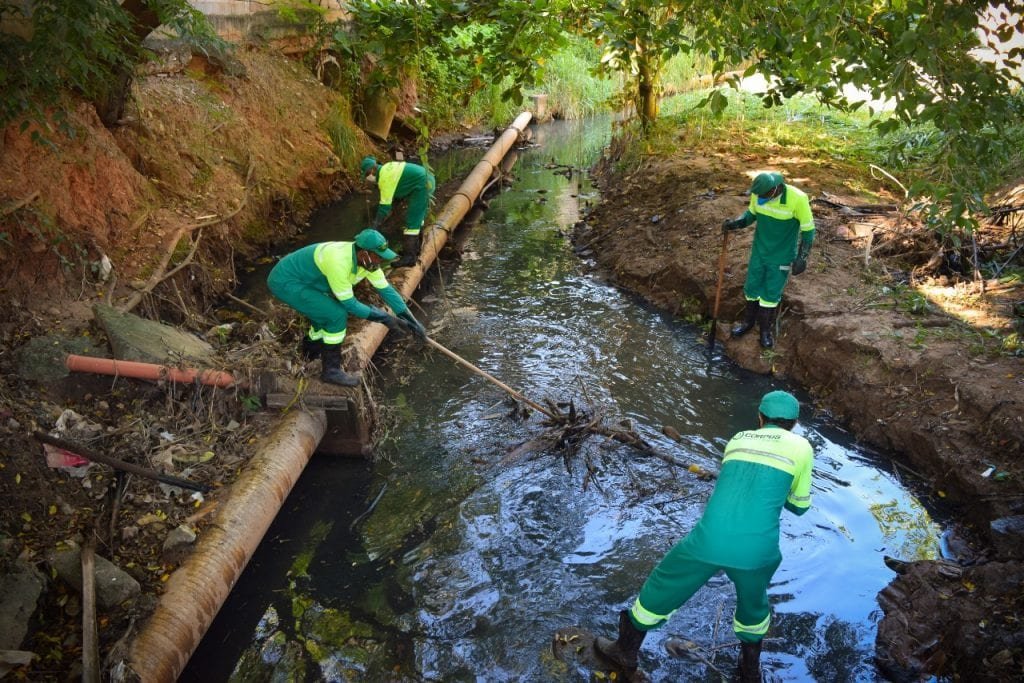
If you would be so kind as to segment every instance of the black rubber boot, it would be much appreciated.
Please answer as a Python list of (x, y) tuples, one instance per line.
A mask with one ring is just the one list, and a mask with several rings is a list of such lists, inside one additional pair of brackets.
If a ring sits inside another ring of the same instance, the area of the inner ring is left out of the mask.
[(336, 344), (332, 345), (323, 342), (321, 352), (322, 370), (320, 380), (325, 382), (348, 387), (355, 387), (359, 385), (361, 380), (359, 374), (347, 373), (341, 369), (340, 345)]
[(763, 642), (759, 641), (755, 643), (741, 642), (741, 646), (739, 663), (734, 680), (740, 683), (762, 683), (762, 675), (759, 661)]
[(420, 245), (420, 239), (419, 235), (404, 235), (401, 258), (395, 264), (395, 268), (411, 266), (415, 264), (418, 257)]
[(312, 340), (307, 336), (303, 336), (300, 350), (301, 356), (307, 360), (313, 360), (321, 357), (322, 340)]
[(636, 672), (638, 667), (638, 653), (646, 635), (646, 631), (641, 631), (633, 625), (627, 610), (622, 610), (619, 615), (619, 625), (618, 638), (615, 642), (600, 636), (595, 639), (594, 646), (598, 653), (630, 674)]
[(778, 306), (770, 308), (761, 307), (758, 311), (758, 320), (760, 336), (760, 344), (762, 348), (771, 349), (774, 345), (774, 332), (776, 315)]
[(731, 331), (731, 337), (739, 337), (747, 333), (754, 325), (756, 321), (759, 308), (759, 302), (755, 300), (753, 301), (747, 301), (745, 307), (743, 320), (734, 326)]

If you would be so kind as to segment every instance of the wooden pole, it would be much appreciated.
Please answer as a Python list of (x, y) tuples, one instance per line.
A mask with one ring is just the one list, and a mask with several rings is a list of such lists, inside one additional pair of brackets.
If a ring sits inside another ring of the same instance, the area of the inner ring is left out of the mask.
[(711, 326), (709, 334), (709, 351), (713, 351), (717, 333), (717, 321), (724, 278), (724, 269), (730, 231), (724, 231), (723, 236), (722, 245), (718, 263), (718, 275), (717, 284), (712, 314)]
[[(709, 471), (695, 464), (689, 463), (673, 456), (660, 453), (636, 434), (626, 433), (604, 427), (596, 423), (586, 426), (587, 430), (631, 446), (660, 459), (670, 464), (683, 467), (692, 473), (708, 477), (716, 477), (715, 473)], [(564, 416), (557, 415), (552, 411), (537, 403), (532, 401), (516, 390), (462, 358), (430, 338), (426, 338), (426, 343), (458, 363), (504, 390), (517, 400), (527, 405), (557, 422), (564, 422)]]
[(426, 343), (430, 346), (438, 350), (453, 360), (462, 365), (476, 374), (488, 380), (508, 393), (517, 400), (529, 406), (535, 410), (553, 419), (559, 419), (556, 415), (541, 405), (532, 401), (516, 390), (502, 382), (446, 348), (432, 339), (426, 337)]
[(82, 660), (83, 664), (82, 679), (83, 683), (100, 683), (99, 648), (96, 614), (95, 565), (95, 548), (91, 541), (84, 546), (81, 551), (82, 581), (82, 593), (83, 643)]
[(91, 461), (102, 463), (122, 471), (127, 472), (175, 486), (205, 493), (210, 490), (210, 486), (171, 475), (130, 463), (96, 452), (80, 444), (55, 437), (40, 431), (35, 431), (32, 436), (39, 441), (74, 453)]

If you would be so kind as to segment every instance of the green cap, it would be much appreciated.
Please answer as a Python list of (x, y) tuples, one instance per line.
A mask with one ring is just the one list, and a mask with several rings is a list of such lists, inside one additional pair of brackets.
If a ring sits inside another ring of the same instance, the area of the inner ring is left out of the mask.
[(373, 170), (377, 169), (377, 160), (372, 156), (367, 156), (362, 159), (360, 166), (362, 177), (364, 178)]
[(386, 238), (378, 231), (367, 227), (355, 236), (355, 244), (357, 248), (373, 252), (385, 260), (393, 260), (397, 257), (397, 253), (388, 248)]
[(799, 417), (799, 402), (793, 395), (784, 391), (778, 390), (767, 393), (763, 396), (759, 408), (759, 412), (767, 418), (794, 420)]
[(775, 172), (763, 172), (756, 176), (750, 188), (750, 194), (759, 195), (765, 195), (779, 185), (784, 184), (784, 179), (781, 173)]

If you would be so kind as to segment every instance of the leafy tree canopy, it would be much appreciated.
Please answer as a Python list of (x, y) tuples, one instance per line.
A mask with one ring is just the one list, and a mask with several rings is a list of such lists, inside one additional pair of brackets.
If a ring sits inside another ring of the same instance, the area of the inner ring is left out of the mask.
[[(1009, 44), (1015, 34), (1020, 35), (1024, 3), (1014, 0), (992, 9), (987, 1), (899, 0), (892, 1), (854, 0), (840, 3), (805, 0), (754, 2), (723, 0), (713, 3), (688, 1), (678, 5), (690, 29), (688, 48), (715, 56), (715, 72), (722, 73), (734, 65), (749, 64), (743, 75), (760, 73), (768, 78), (765, 105), (780, 104), (784, 98), (803, 93), (816, 95), (822, 102), (848, 110), (872, 105), (849, 95), (868, 93), (873, 101), (891, 105), (893, 116), (876, 121), (879, 133), (891, 133), (903, 126), (934, 125), (942, 134), (941, 166), (931, 178), (913, 184), (911, 194), (949, 202), (951, 210), (943, 215), (958, 227), (972, 228), (970, 213), (984, 208), (978, 189), (987, 185), (986, 170), (997, 166), (992, 161), (1017, 153), (1005, 132), (1021, 122), (1022, 102), (1018, 95), (1024, 43)], [(992, 48), (1004, 54), (1001, 62), (981, 58), (981, 48)], [(712, 109), (721, 110), (726, 101), (719, 92), (709, 99)], [(939, 221), (940, 215), (932, 210), (931, 217)]]
[[(482, 2), (450, 0), (350, 0), (345, 7), (351, 14), (358, 49), (378, 59), (378, 77), (393, 83), (400, 72), (415, 71), (418, 55), (427, 48), (443, 52), (450, 58), (472, 58), (478, 66), (481, 79), (497, 83), (509, 80), (508, 98), (522, 100), (522, 88), (538, 82), (542, 76), (545, 59), (565, 42), (564, 18), (570, 7), (570, 0), (487, 0)], [(486, 27), (487, 30), (465, 32), (467, 26)], [(461, 31), (462, 40), (452, 40)]]

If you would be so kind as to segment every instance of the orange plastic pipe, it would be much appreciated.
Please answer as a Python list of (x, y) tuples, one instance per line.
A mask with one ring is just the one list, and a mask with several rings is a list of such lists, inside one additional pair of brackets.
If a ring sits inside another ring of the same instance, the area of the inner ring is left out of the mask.
[(193, 383), (197, 381), (205, 385), (227, 388), (236, 385), (236, 379), (228, 372), (208, 369), (204, 370), (192, 368), (181, 369), (150, 363), (68, 354), (65, 363), (67, 368), (72, 371), (119, 376), (150, 380), (168, 380), (180, 383)]

